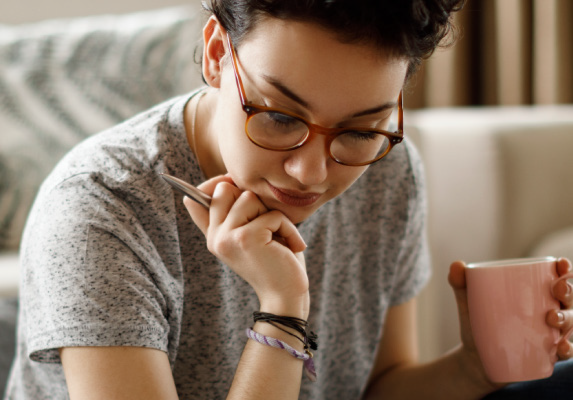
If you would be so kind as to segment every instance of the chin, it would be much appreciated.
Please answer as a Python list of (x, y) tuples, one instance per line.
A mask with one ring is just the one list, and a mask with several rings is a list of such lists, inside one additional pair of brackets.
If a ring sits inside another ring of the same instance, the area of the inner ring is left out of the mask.
[(292, 223), (296, 225), (302, 223), (316, 212), (320, 207), (315, 206), (310, 209), (294, 209), (291, 207), (284, 207), (274, 208), (284, 213)]

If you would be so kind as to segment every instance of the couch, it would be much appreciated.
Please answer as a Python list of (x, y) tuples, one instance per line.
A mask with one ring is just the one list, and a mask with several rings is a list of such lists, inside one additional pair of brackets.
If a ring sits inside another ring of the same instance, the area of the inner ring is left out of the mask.
[(549, 255), (573, 259), (573, 109), (573, 105), (428, 109), (405, 113), (406, 133), (417, 145), (425, 165), (428, 197), (428, 230), (434, 274), (430, 283), (422, 294), (419, 304), (420, 346), (422, 359), (431, 359), (459, 343), (457, 312), (454, 297), (447, 283), (449, 264), (456, 259), (471, 262), (508, 258)]
[[(0, 394), (13, 350), (19, 274), (17, 250), (26, 216), (41, 181), (64, 153), (80, 140), (172, 96), (188, 91), (201, 83), (200, 70), (193, 58), (203, 18), (196, 5), (125, 15), (113, 15), (45, 22), (21, 26), (0, 26)], [(405, 112), (406, 137), (416, 144), (425, 163), (428, 186), (429, 210), (428, 231), (434, 267), (433, 279), (423, 293), (419, 308), (420, 344), (422, 359), (431, 359), (459, 342), (455, 303), (446, 279), (449, 263), (457, 258), (471, 261), (537, 255), (573, 256), (573, 158), (569, 154), (573, 146), (573, 106), (545, 106), (537, 107), (431, 109)]]

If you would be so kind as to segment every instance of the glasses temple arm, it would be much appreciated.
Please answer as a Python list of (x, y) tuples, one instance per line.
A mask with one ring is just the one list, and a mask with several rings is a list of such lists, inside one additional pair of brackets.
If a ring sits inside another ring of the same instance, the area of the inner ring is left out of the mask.
[(246, 102), (242, 80), (238, 72), (238, 65), (236, 52), (232, 43), (230, 37), (228, 33), (226, 33), (227, 41), (230, 53), (232, 60), (232, 65), (237, 85), (239, 89), (239, 94), (242, 105), (246, 105)]

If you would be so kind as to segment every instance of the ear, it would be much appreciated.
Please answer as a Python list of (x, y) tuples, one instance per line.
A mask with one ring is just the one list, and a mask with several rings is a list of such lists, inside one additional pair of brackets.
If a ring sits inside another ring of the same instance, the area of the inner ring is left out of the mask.
[(223, 59), (226, 53), (225, 42), (225, 32), (223, 28), (215, 17), (211, 16), (207, 22), (203, 30), (204, 49), (203, 54), (202, 72), (205, 80), (209, 86), (219, 88), (220, 86), (221, 76), (223, 63)]

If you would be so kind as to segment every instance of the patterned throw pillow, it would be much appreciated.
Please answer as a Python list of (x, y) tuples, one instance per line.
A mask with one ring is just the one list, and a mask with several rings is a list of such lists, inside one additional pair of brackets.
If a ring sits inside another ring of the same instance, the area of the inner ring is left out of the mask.
[(187, 92), (201, 84), (200, 68), (194, 60), (203, 20), (200, 6), (196, 5), (122, 15), (114, 15), (42, 22), (34, 24), (14, 26), (0, 25), (0, 250), (17, 249), (27, 214), (40, 184), (56, 163), (73, 145), (90, 135), (120, 122), (139, 112), (176, 95)]

